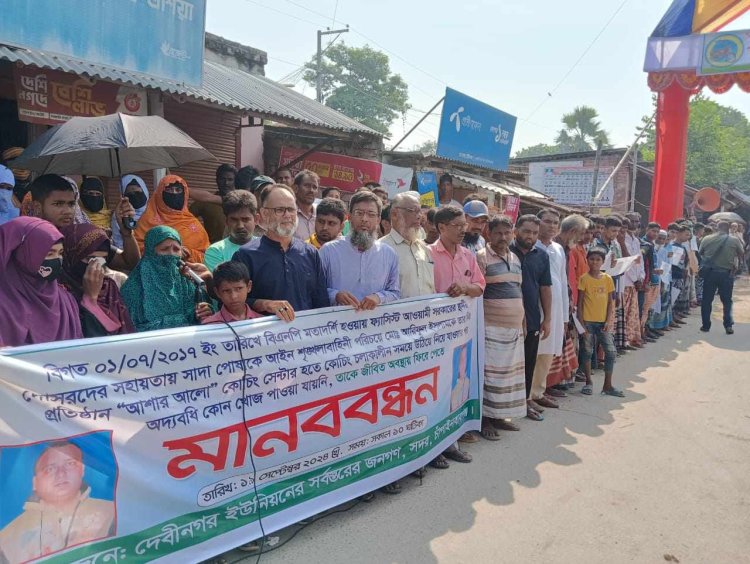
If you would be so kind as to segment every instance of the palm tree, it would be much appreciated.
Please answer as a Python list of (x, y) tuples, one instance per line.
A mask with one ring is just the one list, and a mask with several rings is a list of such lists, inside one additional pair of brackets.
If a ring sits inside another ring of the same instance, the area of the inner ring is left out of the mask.
[(562, 117), (562, 121), (565, 127), (557, 134), (556, 142), (564, 151), (573, 152), (580, 152), (593, 150), (600, 139), (603, 147), (609, 147), (608, 134), (601, 128), (601, 124), (598, 119), (598, 113), (594, 108), (587, 106), (580, 106)]

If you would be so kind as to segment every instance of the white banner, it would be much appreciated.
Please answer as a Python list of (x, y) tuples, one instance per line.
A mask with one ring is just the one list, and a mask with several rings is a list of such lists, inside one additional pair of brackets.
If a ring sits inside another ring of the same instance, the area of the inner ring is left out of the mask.
[(477, 300), (429, 297), (384, 305), (369, 313), (340, 308), (303, 312), (289, 325), (270, 317), (232, 324), (205, 326), (7, 349), (0, 354), (0, 560), (16, 563), (42, 558), (52, 562), (184, 562), (187, 548), (192, 561), (203, 560), (260, 536), (259, 517), (269, 533), (387, 484), (425, 465), (468, 429), (479, 429), (483, 343)]

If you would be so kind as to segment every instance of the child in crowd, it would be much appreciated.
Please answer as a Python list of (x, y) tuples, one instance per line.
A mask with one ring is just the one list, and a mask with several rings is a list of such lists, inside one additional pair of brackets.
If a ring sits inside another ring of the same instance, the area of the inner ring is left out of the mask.
[(584, 371), (586, 379), (586, 383), (582, 390), (582, 394), (589, 395), (593, 394), (593, 383), (591, 377), (591, 359), (595, 342), (601, 344), (605, 352), (605, 377), (602, 394), (620, 397), (624, 397), (624, 393), (612, 385), (613, 370), (616, 357), (616, 350), (612, 333), (604, 331), (614, 314), (615, 294), (615, 287), (612, 277), (600, 271), (607, 254), (601, 248), (593, 248), (586, 253), (589, 271), (580, 278), (578, 288), (579, 293), (577, 314), (579, 320), (585, 329), (583, 337), (584, 355)]
[(201, 320), (201, 324), (232, 322), (262, 317), (245, 303), (252, 286), (250, 276), (247, 268), (243, 263), (231, 261), (221, 263), (214, 269), (213, 276), (214, 287), (216, 295), (222, 303), (221, 309), (215, 314), (206, 317)]

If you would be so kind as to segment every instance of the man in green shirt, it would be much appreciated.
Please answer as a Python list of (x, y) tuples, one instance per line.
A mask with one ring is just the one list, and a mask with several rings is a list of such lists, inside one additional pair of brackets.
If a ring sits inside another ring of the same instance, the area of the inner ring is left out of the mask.
[(732, 303), (733, 286), (737, 260), (742, 261), (744, 254), (744, 249), (741, 241), (729, 234), (729, 223), (725, 221), (720, 221), (717, 227), (717, 233), (706, 237), (701, 242), (699, 252), (702, 259), (700, 274), (703, 279), (703, 296), (701, 304), (702, 324), (701, 331), (706, 332), (710, 331), (712, 305), (717, 289), (723, 306), (723, 324), (727, 334), (733, 334)]
[(221, 263), (231, 260), (234, 254), (239, 248), (252, 240), (258, 213), (256, 198), (247, 190), (235, 190), (228, 193), (222, 200), (222, 206), (229, 236), (209, 246), (205, 254), (204, 263), (211, 272)]

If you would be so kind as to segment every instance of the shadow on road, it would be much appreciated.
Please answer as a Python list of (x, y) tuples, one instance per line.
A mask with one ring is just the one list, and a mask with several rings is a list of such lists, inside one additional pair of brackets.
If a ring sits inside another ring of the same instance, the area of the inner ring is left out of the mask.
[[(571, 466), (583, 462), (570, 448), (584, 437), (600, 438), (608, 426), (622, 427), (632, 425), (626, 412), (615, 415), (634, 402), (639, 402), (646, 397), (632, 390), (634, 385), (643, 382), (647, 370), (650, 378), (667, 377), (679, 386), (679, 376), (669, 366), (680, 356), (702, 341), (716, 349), (718, 355), (723, 350), (750, 351), (750, 280), (745, 276), (738, 281), (735, 291), (735, 336), (725, 335), (721, 325), (721, 305), (717, 297), (714, 305), (715, 329), (709, 334), (699, 333), (700, 311), (694, 310), (687, 325), (670, 332), (656, 343), (619, 358), (615, 368), (615, 384), (625, 390), (626, 398), (605, 397), (598, 394), (603, 376), (601, 372), (595, 372), (595, 394), (589, 398), (580, 394), (580, 386), (561, 401), (561, 410), (546, 409), (544, 422), (520, 421), (521, 432), (505, 432), (501, 441), (494, 443), (484, 441), (463, 447), (475, 457), (472, 464), (452, 464), (449, 470), (429, 470), (423, 481), (410, 477), (401, 480), (403, 492), (395, 497), (377, 493), (374, 502), (357, 504), (350, 510), (322, 518), (301, 529), (296, 527), (277, 533), (283, 542), (292, 534), (297, 535), (289, 544), (262, 556), (263, 563), (327, 561), (334, 562), (437, 562), (430, 543), (449, 533), (466, 531), (473, 526), (477, 513), (476, 507), (483, 502), (501, 506), (514, 504), (518, 488), (536, 488), (541, 482), (540, 467), (547, 465)], [(222, 556), (225, 562), (251, 562), (258, 557), (233, 551)], [(563, 492), (549, 500), (550, 505), (571, 502), (576, 492)], [(393, 542), (379, 534), (372, 534), (373, 528), (379, 531), (396, 529), (402, 538)], [(406, 529), (397, 529), (391, 521), (408, 524)], [(539, 523), (540, 528), (554, 528), (555, 523)], [(456, 547), (456, 560), (461, 560), (460, 547)], [(594, 530), (580, 534), (596, 534)]]

